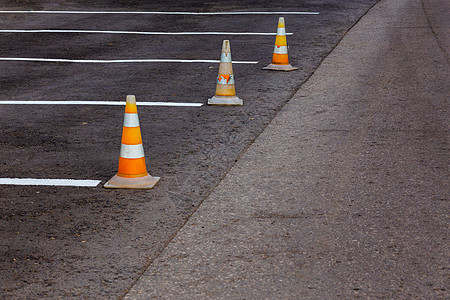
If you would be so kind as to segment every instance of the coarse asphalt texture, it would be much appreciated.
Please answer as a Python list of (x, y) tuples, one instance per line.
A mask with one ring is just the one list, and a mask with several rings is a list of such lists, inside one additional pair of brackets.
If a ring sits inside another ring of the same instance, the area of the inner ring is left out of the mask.
[[(258, 65), (234, 65), (237, 96), (245, 100), (243, 107), (214, 107), (188, 108), (142, 107), (138, 110), (148, 170), (151, 175), (161, 177), (161, 182), (151, 191), (93, 189), (64, 187), (1, 186), (1, 298), (109, 298), (125, 294), (242, 154), (348, 30), (376, 1), (286, 1), (278, 4), (271, 1), (151, 1), (72, 1), (58, 4), (53, 1), (2, 1), (2, 10), (159, 11), (320, 11), (320, 16), (285, 16), (287, 31), (296, 33), (288, 38), (291, 63), (302, 68), (294, 73), (263, 72), (262, 67), (271, 62), (275, 36), (157, 36), (89, 34), (0, 34), (0, 57), (26, 57), (80, 59), (134, 59), (138, 58), (219, 59), (223, 39), (230, 39), (233, 60), (258, 60)], [(0, 173), (3, 178), (60, 178), (109, 180), (117, 171), (124, 109), (119, 106), (4, 106), (0, 106)], [(1, 61), (0, 76), (1, 100), (95, 100), (124, 101), (127, 94), (135, 94), (137, 101), (205, 102), (214, 95), (219, 64), (82, 64), (9, 62)], [(210, 16), (45, 14), (1, 14), (0, 23), (2, 29), (68, 29), (176, 32), (186, 31), (275, 32), (279, 15)]]
[[(259, 0), (243, 4), (237, 1), (218, 2), (172, 1), (170, 10), (199, 11), (249, 10), (320, 11), (320, 16), (286, 17), (287, 32), (295, 32), (288, 39), (291, 63), (302, 68), (294, 73), (278, 73), (259, 70), (270, 61), (274, 37), (141, 37), (74, 35), (31, 35), (1, 34), (0, 57), (44, 57), (90, 59), (145, 58), (218, 59), (222, 38), (231, 39), (233, 60), (259, 60), (258, 66), (235, 65), (237, 95), (244, 100), (244, 107), (222, 108), (138, 108), (150, 174), (163, 178), (152, 191), (110, 191), (102, 189), (0, 186), (2, 235), (1, 274), (3, 298), (107, 298), (159, 296), (169, 298), (261, 298), (281, 296), (336, 298), (367, 293), (361, 285), (352, 286), (353, 270), (326, 268), (327, 264), (340, 265), (347, 260), (332, 256), (331, 244), (362, 269), (368, 267), (362, 259), (372, 256), (375, 249), (362, 236), (360, 244), (353, 245), (329, 228), (348, 230), (360, 224), (363, 229), (368, 223), (345, 223), (357, 219), (345, 206), (351, 202), (365, 220), (373, 221), (370, 208), (363, 205), (377, 199), (375, 191), (379, 192), (379, 223), (386, 223), (386, 210), (402, 209), (411, 192), (415, 203), (432, 212), (437, 224), (424, 228), (436, 235), (436, 240), (427, 240), (420, 234), (417, 243), (433, 242), (436, 263), (431, 264), (429, 259), (418, 260), (418, 268), (428, 266), (439, 273), (428, 273), (427, 289), (406, 289), (409, 295), (445, 295), (444, 268), (438, 269), (446, 252), (442, 251), (445, 222), (439, 213), (445, 211), (445, 186), (441, 181), (445, 168), (435, 167), (434, 162), (444, 164), (442, 103), (436, 100), (432, 106), (433, 123), (420, 122), (410, 131), (413, 136), (420, 133), (419, 140), (409, 139), (402, 149), (415, 149), (430, 137), (430, 125), (437, 136), (416, 163), (432, 167), (433, 174), (418, 173), (415, 185), (422, 183), (430, 189), (419, 192), (404, 182), (395, 182), (404, 166), (411, 163), (408, 156), (384, 179), (395, 183), (390, 189), (383, 189), (385, 181), (377, 181), (381, 152), (393, 151), (392, 159), (403, 153), (387, 141), (399, 138), (397, 134), (379, 138), (377, 128), (403, 122), (428, 119), (418, 97), (399, 106), (389, 102), (373, 105), (370, 101), (381, 93), (378, 88), (366, 94), (372, 72), (377, 72), (376, 58), (362, 65), (362, 75), (331, 66), (329, 78), (353, 80), (359, 91), (347, 99), (341, 89), (354, 91), (353, 85), (345, 87), (321, 83), (322, 98), (309, 98), (307, 93), (291, 97), (353, 25), (377, 1), (287, 1), (280, 5)], [(2, 177), (27, 177), (99, 179), (104, 183), (116, 172), (124, 108), (81, 106), (67, 107), (1, 106), (2, 129), (0, 143), (0, 165)], [(102, 65), (49, 64), (0, 62), (2, 100), (124, 100), (127, 93), (145, 101), (204, 102), (213, 95), (218, 65), (148, 64)], [(226, 31), (274, 31), (278, 16), (152, 17), (88, 15), (6, 15), (0, 21), (4, 28), (48, 28), (165, 31)], [(225, 240), (213, 247), (218, 255), (228, 246), (243, 246), (231, 233), (244, 236), (249, 247), (258, 247), (259, 233), (252, 226), (255, 219), (264, 232), (273, 234), (264, 247), (236, 253), (225, 259), (243, 262), (248, 273), (263, 260), (268, 280), (255, 276), (263, 285), (253, 285), (254, 279), (232, 273), (213, 273), (225, 265), (211, 259), (212, 269), (189, 268), (195, 258), (214, 237), (217, 232)], [(125, 10), (169, 11), (166, 3), (141, 4), (137, 1), (75, 1), (63, 6), (45, 2), (26, 1), (21, 4), (6, 5), (4, 9)], [(247, 153), (252, 158), (252, 148), (268, 146), (258, 154), (267, 160), (265, 165), (243, 158), (221, 183), (223, 177), (289, 99), (298, 105), (298, 96), (306, 103), (287, 118), (294, 122), (276, 133), (277, 139), (261, 137)], [(273, 287), (283, 255), (295, 262), (286, 278), (298, 277), (293, 286), (279, 285), (270, 295), (264, 287)], [(404, 234), (404, 244), (410, 246), (410, 232), (397, 227), (408, 214), (396, 212), (402, 217), (392, 221), (392, 230), (368, 227), (380, 233), (378, 241)], [(390, 261), (381, 259), (390, 249), (403, 250), (394, 243), (379, 248), (379, 270)], [(269, 178), (273, 170), (290, 175), (291, 187)], [(197, 279), (197, 285), (173, 274), (177, 264)], [(277, 156), (269, 151), (275, 146), (290, 146), (295, 156)], [(300, 277), (314, 264), (323, 270), (307, 276), (316, 284), (306, 286)], [(390, 15), (394, 19), (409, 5), (421, 13), (421, 1), (409, 1)], [(402, 288), (386, 285), (386, 292), (376, 289), (373, 296), (395, 295), (394, 290)], [(159, 288), (153, 288), (149, 280), (156, 270), (161, 273)], [(395, 117), (412, 108), (412, 114), (400, 120), (385, 113), (396, 108)], [(250, 207), (256, 211), (238, 211), (231, 224), (227, 224), (232, 209)], [(383, 82), (383, 87), (404, 78), (395, 72)], [(381, 151), (363, 161), (367, 150), (379, 145)], [(199, 210), (171, 243), (173, 237), (199, 206)], [(386, 202), (384, 197), (395, 191), (399, 201)], [(184, 234), (197, 226), (211, 231), (194, 231), (195, 237)], [(187, 244), (199, 251), (192, 255), (184, 248)], [(438, 55), (429, 72), (443, 62)], [(418, 13), (409, 26), (425, 19)], [(281, 241), (291, 237), (292, 244), (287, 249)], [(383, 42), (382, 38), (369, 44), (376, 49)], [(239, 183), (229, 181), (242, 170)], [(252, 168), (259, 176), (244, 178)], [(434, 96), (442, 82), (435, 79)], [(325, 278), (318, 285), (314, 280), (323, 273)], [(278, 250), (270, 248), (275, 240), (281, 246)], [(349, 50), (360, 49), (359, 43), (348, 46)], [(357, 52), (350, 62), (362, 60)], [(344, 103), (333, 103), (330, 94)], [(323, 128), (315, 127), (315, 121), (323, 122)], [(391, 50), (401, 56), (403, 48)], [(374, 175), (374, 181), (359, 177)], [(423, 196), (431, 190), (434, 199)], [(259, 289), (240, 290), (250, 285)], [(438, 31), (443, 27), (431, 26), (431, 30)], [(419, 24), (430, 32), (429, 24)], [(339, 161), (347, 168), (335, 167)], [(427, 155), (433, 153), (433, 165)], [(243, 189), (248, 197), (239, 197)], [(361, 233), (355, 229), (349, 236)], [(420, 217), (416, 228), (423, 225)], [(360, 136), (374, 138), (370, 142)], [(382, 12), (391, 11), (382, 5)]]
[(449, 299), (448, 200), (448, 156), (449, 34), (448, 3), (442, 0), (424, 1), (381, 0), (348, 33), (240, 159), (124, 299), (165, 298), (170, 299)]

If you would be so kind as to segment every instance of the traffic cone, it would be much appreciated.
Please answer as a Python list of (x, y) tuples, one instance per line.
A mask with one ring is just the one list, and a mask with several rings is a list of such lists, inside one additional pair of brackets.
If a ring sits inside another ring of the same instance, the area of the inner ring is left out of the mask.
[(243, 100), (238, 98), (235, 91), (235, 82), (233, 73), (231, 55), (230, 44), (229, 40), (224, 40), (222, 49), (221, 58), (217, 80), (215, 96), (212, 98), (208, 99), (208, 105), (243, 105)]
[(288, 55), (288, 50), (286, 36), (286, 32), (284, 18), (280, 17), (279, 19), (274, 49), (272, 63), (262, 69), (270, 70), (287, 71), (291, 71), (299, 69), (289, 64)]
[(126, 103), (124, 121), (118, 170), (118, 173), (109, 180), (104, 186), (106, 188), (118, 188), (141, 189), (151, 189), (157, 184), (160, 179), (159, 177), (153, 177), (147, 173), (141, 135), (135, 97), (134, 95), (128, 95), (126, 99)]

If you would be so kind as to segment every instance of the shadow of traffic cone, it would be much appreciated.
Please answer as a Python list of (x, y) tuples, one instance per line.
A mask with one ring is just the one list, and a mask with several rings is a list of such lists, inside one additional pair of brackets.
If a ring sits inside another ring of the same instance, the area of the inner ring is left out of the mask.
[(243, 105), (243, 100), (238, 98), (235, 91), (235, 82), (233, 73), (231, 55), (230, 44), (229, 40), (224, 40), (223, 43), (221, 58), (217, 80), (215, 96), (212, 98), (208, 99), (208, 105)]
[(289, 64), (288, 55), (288, 50), (286, 36), (286, 32), (284, 18), (280, 17), (279, 19), (274, 49), (272, 63), (262, 69), (270, 70), (285, 71), (291, 71), (299, 69)]
[(128, 95), (126, 99), (126, 103), (124, 121), (119, 162), (118, 173), (107, 182), (104, 186), (106, 188), (117, 188), (140, 189), (151, 189), (157, 184), (160, 179), (159, 177), (152, 177), (147, 173), (141, 135), (137, 110), (136, 100), (134, 95)]

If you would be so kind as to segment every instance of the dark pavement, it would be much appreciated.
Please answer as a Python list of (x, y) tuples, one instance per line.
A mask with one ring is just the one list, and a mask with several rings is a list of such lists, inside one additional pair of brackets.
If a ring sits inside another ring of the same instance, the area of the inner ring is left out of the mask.
[(348, 32), (344, 38), (240, 159), (124, 299), (387, 299), (449, 299), (448, 202), (448, 49), (440, 46), (448, 43), (448, 35), (436, 35), (438, 31), (448, 34), (449, 21), (440, 10), (449, 5), (443, 1), (408, 1), (382, 0)]
[[(381, 1), (351, 31), (347, 32), (376, 1), (286, 1), (282, 3), (229, 1), (172, 1), (170, 9), (165, 1), (104, 1), (74, 1), (66, 5), (56, 5), (51, 1), (16, 1), (3, 5), (4, 9), (196, 11), (281, 10), (321, 11), (319, 16), (285, 16), (287, 29), (290, 62), (301, 69), (291, 74), (261, 71), (270, 61), (275, 37), (209, 36), (121, 36), (73, 34), (0, 34), (0, 57), (33, 57), (91, 59), (171, 58), (182, 59), (219, 59), (222, 39), (230, 39), (233, 60), (258, 60), (259, 65), (234, 65), (237, 95), (244, 100), (244, 107), (224, 108), (211, 107), (187, 108), (140, 107), (139, 114), (149, 172), (163, 179), (153, 191), (138, 191), (77, 188), (0, 186), (1, 217), (0, 296), (7, 299), (78, 298), (182, 298), (269, 298), (446, 298), (448, 282), (447, 160), (448, 22), (443, 11), (445, 1)], [(0, 177), (98, 179), (105, 183), (116, 172), (124, 107), (0, 106)], [(135, 94), (138, 101), (204, 102), (214, 94), (218, 64), (128, 64), (106, 65), (0, 62), (0, 100), (103, 100), (124, 101), (126, 94)], [(278, 16), (198, 16), (10, 15), (0, 17), (2, 29), (70, 29), (156, 31), (275, 31)]]

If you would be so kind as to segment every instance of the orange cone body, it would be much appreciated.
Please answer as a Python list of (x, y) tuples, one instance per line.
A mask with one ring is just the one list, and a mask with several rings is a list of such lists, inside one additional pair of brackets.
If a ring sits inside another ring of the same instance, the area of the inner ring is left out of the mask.
[(208, 105), (243, 105), (243, 100), (238, 98), (235, 91), (235, 83), (232, 65), (230, 44), (229, 40), (224, 40), (223, 43), (221, 58), (217, 80), (215, 96), (212, 98), (208, 99)]
[(273, 54), (272, 63), (262, 69), (272, 70), (287, 71), (297, 70), (298, 68), (294, 67), (289, 64), (288, 53), (285, 24), (283, 17), (280, 17), (278, 23), (277, 34), (275, 42), (274, 50)]
[(128, 95), (126, 102), (124, 121), (119, 162), (118, 173), (103, 186), (106, 188), (122, 188), (145, 189), (153, 188), (158, 182), (160, 178), (151, 176), (147, 173), (141, 135), (135, 97), (132, 95)]

